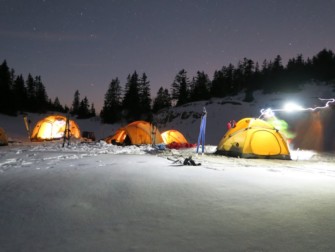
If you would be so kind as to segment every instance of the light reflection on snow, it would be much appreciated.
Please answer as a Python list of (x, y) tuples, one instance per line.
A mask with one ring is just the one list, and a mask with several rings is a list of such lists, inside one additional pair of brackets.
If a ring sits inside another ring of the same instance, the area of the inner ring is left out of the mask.
[(290, 151), (290, 155), (292, 160), (310, 160), (315, 154), (316, 156), (316, 152), (308, 150), (301, 150), (297, 149), (299, 150), (292, 150)]

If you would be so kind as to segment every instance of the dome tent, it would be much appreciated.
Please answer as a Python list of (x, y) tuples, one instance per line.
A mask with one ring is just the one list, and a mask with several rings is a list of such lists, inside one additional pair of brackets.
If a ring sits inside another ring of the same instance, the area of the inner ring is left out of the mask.
[(237, 122), (235, 127), (229, 129), (218, 144), (217, 149), (217, 154), (246, 158), (262, 158), (285, 159), (290, 159), (290, 154), (286, 139), (275, 127), (263, 120), (252, 118), (244, 118)]
[[(163, 140), (159, 131), (159, 130), (150, 123), (145, 121), (135, 121), (117, 130), (115, 134), (104, 139), (108, 143), (129, 145), (131, 144), (135, 145), (146, 144), (153, 144), (153, 142), (156, 144), (162, 144)], [(152, 138), (154, 134), (154, 139)]]
[[(60, 115), (50, 115), (52, 116), (48, 116), (41, 120), (37, 122), (32, 132), (31, 137), (31, 141), (37, 141), (52, 140), (61, 139), (64, 135), (67, 117)], [(80, 131), (79, 127), (76, 122), (72, 121), (74, 120), (69, 120), (69, 128), (71, 136), (72, 137), (76, 138), (80, 138)]]
[(8, 145), (8, 138), (3, 128), (0, 128), (0, 146), (3, 146)]
[(188, 148), (192, 148), (196, 146), (196, 144), (190, 144), (186, 139), (182, 133), (176, 130), (172, 129), (170, 130), (164, 131), (161, 135), (165, 144), (167, 148), (174, 149)]
[(176, 130), (172, 129), (170, 130), (164, 131), (161, 135), (165, 144), (177, 143), (178, 144), (187, 144), (188, 142), (182, 133)]

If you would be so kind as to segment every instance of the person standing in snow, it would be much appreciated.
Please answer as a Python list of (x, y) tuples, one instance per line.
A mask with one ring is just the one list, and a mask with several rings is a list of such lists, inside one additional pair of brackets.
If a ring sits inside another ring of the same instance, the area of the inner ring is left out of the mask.
[(203, 111), (201, 117), (201, 122), (199, 136), (198, 135), (197, 151), (196, 150), (197, 154), (198, 154), (200, 143), (202, 146), (202, 154), (204, 154), (205, 137), (206, 124), (207, 112), (205, 107), (203, 107)]

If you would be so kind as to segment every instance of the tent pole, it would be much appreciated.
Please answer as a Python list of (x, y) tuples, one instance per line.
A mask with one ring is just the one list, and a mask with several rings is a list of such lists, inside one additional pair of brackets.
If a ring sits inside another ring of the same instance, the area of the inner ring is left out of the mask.
[(67, 142), (68, 147), (70, 143), (70, 136), (69, 121), (69, 115), (68, 113), (66, 117), (66, 121), (65, 128), (63, 138), (63, 143), (62, 147), (64, 148), (66, 140)]

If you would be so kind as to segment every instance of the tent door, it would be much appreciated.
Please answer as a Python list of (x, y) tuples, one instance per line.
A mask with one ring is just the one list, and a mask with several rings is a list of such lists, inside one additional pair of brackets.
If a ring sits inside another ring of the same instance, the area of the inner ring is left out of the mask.
[(257, 155), (262, 155), (266, 156), (273, 155), (279, 155), (281, 152), (281, 148), (279, 143), (275, 135), (272, 133), (268, 131), (259, 130), (254, 132), (251, 137), (250, 145), (252, 152), (253, 153)]

